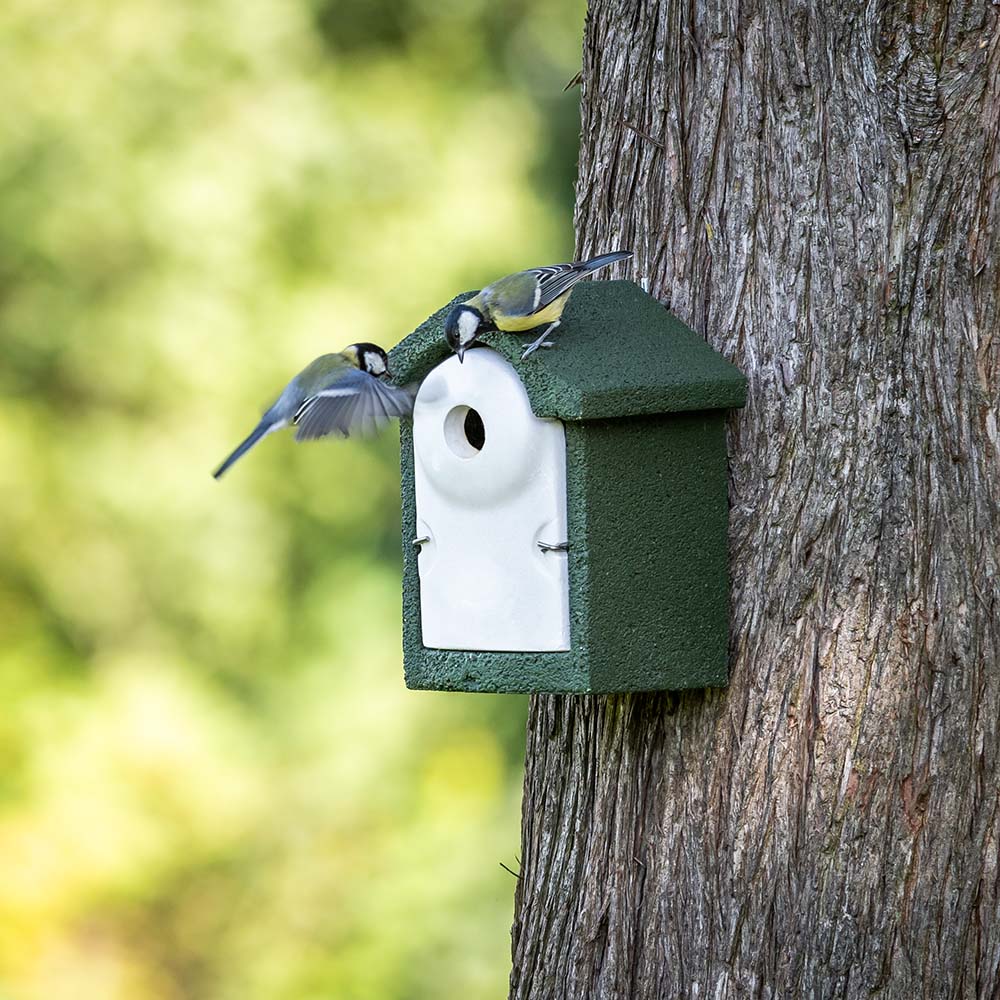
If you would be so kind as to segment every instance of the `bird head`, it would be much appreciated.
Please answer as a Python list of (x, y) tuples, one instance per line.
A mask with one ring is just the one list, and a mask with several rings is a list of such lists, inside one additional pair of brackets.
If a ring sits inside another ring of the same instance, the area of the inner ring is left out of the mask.
[(351, 345), (344, 350), (343, 354), (351, 363), (361, 370), (376, 377), (390, 376), (386, 352), (380, 346), (370, 343), (359, 343)]
[(476, 308), (466, 303), (462, 303), (454, 307), (448, 315), (445, 321), (445, 337), (449, 346), (458, 356), (460, 363), (464, 360), (465, 351), (475, 342), (478, 337), (484, 318), (483, 314)]

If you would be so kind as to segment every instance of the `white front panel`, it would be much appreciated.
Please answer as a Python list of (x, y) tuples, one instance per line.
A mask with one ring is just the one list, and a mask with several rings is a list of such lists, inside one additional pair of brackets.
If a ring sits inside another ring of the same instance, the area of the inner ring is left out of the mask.
[[(469, 350), (462, 365), (454, 355), (427, 374), (416, 397), (413, 418), (417, 537), (428, 537), (418, 556), (421, 596), (422, 638), (425, 647), (474, 650), (555, 651), (569, 649), (568, 573), (566, 552), (543, 552), (537, 543), (559, 544), (567, 541), (565, 451), (565, 434), (561, 421), (535, 418), (516, 370), (497, 352), (482, 347)], [(471, 408), (481, 419), (482, 437)]]

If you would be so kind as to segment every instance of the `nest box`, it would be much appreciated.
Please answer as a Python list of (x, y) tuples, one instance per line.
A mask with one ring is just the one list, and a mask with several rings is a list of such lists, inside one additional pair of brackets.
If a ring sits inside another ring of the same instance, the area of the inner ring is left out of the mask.
[(404, 565), (403, 641), (406, 684), (412, 688), (500, 692), (624, 692), (718, 686), (727, 682), (728, 615), (726, 410), (745, 405), (745, 376), (638, 286), (624, 281), (590, 281), (577, 286), (554, 338), (557, 345), (519, 360), (525, 338), (503, 333), (486, 334), (461, 365), (442, 339), (448, 304), (390, 352), (390, 367), (398, 384), (420, 381), (412, 419), (401, 422), (401, 455)]

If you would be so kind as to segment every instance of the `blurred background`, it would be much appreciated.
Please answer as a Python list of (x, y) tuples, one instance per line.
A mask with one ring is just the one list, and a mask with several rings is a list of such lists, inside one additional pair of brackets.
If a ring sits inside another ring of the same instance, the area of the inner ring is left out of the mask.
[(100, 0), (5, 0), (0, 9), (0, 782), (0, 999), (61, 1000), (488, 998), (505, 997), (514, 880), (499, 864), (517, 868), (524, 698), (406, 692), (401, 671), (398, 440), (293, 445), (290, 435), (271, 437), (218, 484), (209, 474), (291, 376), (316, 355), (364, 339), (390, 347), (451, 296), (511, 270), (570, 257), (579, 93), (562, 89), (578, 69), (584, 0)]

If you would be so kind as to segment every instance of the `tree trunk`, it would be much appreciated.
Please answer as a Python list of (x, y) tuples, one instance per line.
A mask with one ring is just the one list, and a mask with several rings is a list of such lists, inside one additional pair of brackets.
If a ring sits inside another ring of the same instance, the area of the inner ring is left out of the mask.
[(586, 28), (577, 224), (580, 256), (624, 246), (636, 249), (632, 275), (748, 374), (750, 405), (731, 419), (731, 684), (727, 690), (628, 697), (534, 697), (528, 722), (521, 871), (513, 932), (512, 998), (993, 997), (1000, 994), (998, 759), (1000, 755), (1000, 502), (998, 257), (1000, 253), (1000, 8), (987, 0), (831, 0), (594, 0)]

